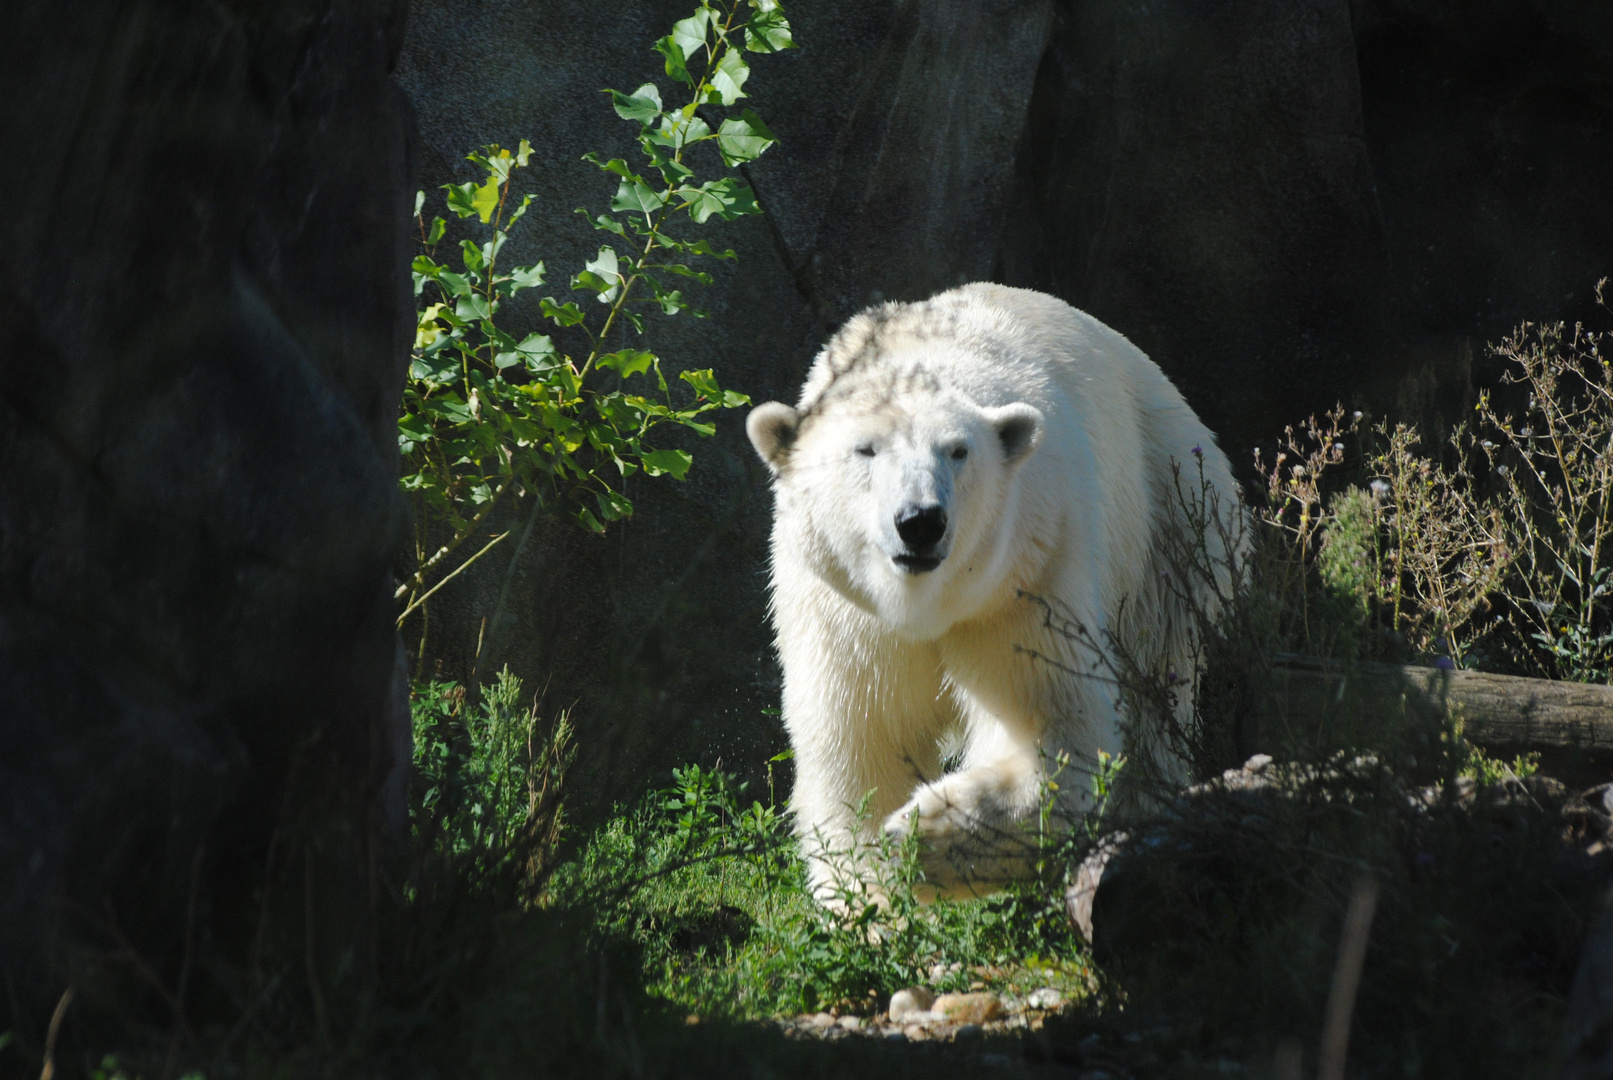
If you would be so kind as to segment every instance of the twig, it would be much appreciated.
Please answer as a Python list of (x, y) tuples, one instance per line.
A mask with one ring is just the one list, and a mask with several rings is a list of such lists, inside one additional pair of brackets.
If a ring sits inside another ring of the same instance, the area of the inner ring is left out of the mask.
[(204, 846), (199, 845), (194, 856), (191, 869), (182, 961), (175, 996), (175, 1028), (162, 1074), (165, 1080), (172, 1076), (179, 1052), (181, 1039), (189, 1027), (183, 1010), (189, 977), (192, 966), (197, 895), (201, 865), (205, 850)]
[(304, 847), (304, 959), (306, 976), (321, 1042), (328, 1047), (330, 1042), (330, 1035), (324, 998), (320, 985), (314, 929), (315, 903), (313, 882), (312, 847)]
[[(537, 521), (544, 511), (544, 502), (534, 496), (534, 505), (505, 574), (498, 600), (491, 618), (491, 636), (486, 642), (486, 654), (491, 655), (496, 648), (504, 610), (513, 578)], [(473, 693), (480, 685), (483, 651), (480, 644), (469, 687)]]
[(476, 529), (498, 502), (509, 485), (509, 481), (505, 481), (466, 526), (465, 530), (447, 544), (440, 548), (430, 559), (423, 563), (415, 574), (396, 588), (394, 599), (401, 599), (411, 591), (424, 583), (425, 575), (443, 559), (473, 534)]
[(431, 589), (410, 603), (398, 617), (397, 625), (401, 626), (406, 617), (433, 595), (437, 591), (466, 569), (484, 554), (510, 534), (507, 530), (495, 538), (440, 581)]
[(1381, 886), (1377, 878), (1368, 871), (1357, 880), (1345, 918), (1334, 975), (1328, 998), (1319, 1054), (1318, 1080), (1344, 1080), (1351, 1021), (1372, 921)]
[(54, 1052), (62, 1022), (74, 996), (73, 988), (69, 986), (62, 994), (54, 1010), (48, 1027), (44, 1053), (44, 1057), (40, 1080), (53, 1080), (55, 1072), (54, 1065)]

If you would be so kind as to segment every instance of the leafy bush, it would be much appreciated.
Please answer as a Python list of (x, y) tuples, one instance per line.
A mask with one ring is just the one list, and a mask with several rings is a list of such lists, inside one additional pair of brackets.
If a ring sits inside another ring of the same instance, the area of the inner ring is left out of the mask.
[(424, 221), (424, 192), (416, 197), (422, 252), (413, 262), (415, 289), (423, 302), (398, 430), (406, 468), (400, 484), (417, 500), (416, 571), (397, 589), (405, 617), (482, 554), (510, 535), (507, 529), (464, 557), (461, 549), (509, 494), (533, 499), (530, 517), (559, 513), (596, 532), (633, 512), (622, 482), (637, 472), (683, 480), (693, 461), (687, 450), (653, 443), (659, 428), (680, 428), (704, 436), (714, 432), (706, 413), (747, 403), (747, 396), (720, 387), (711, 369), (683, 370), (673, 389), (656, 354), (638, 346), (612, 349), (606, 343), (627, 324), (643, 336), (646, 310), (700, 316), (676, 282), (711, 283), (710, 274), (691, 264), (699, 258), (734, 259), (734, 252), (677, 234), (673, 217), (684, 211), (696, 225), (760, 212), (750, 189), (733, 174), (701, 181), (696, 169), (716, 165), (728, 170), (759, 157), (776, 141), (764, 122), (746, 107), (715, 119), (743, 99), (750, 69), (744, 55), (793, 47), (789, 24), (776, 0), (730, 0), (700, 6), (655, 45), (667, 75), (686, 89), (686, 103), (667, 106), (654, 82), (629, 93), (609, 91), (616, 113), (638, 126), (637, 141), (648, 165), (640, 172), (621, 159), (586, 156), (619, 182), (608, 213), (583, 213), (592, 226), (628, 246), (622, 254), (608, 243), (568, 281), (581, 300), (544, 296), (539, 310), (561, 341), (537, 330), (512, 330), (500, 315), (507, 298), (544, 283), (545, 265), (502, 267), (499, 260), (511, 230), (528, 212), (534, 196), (513, 194), (515, 176), (528, 165), (533, 148), (524, 139), (515, 151), (492, 145), (468, 156), (483, 179), (446, 186), (448, 208), (469, 235), (457, 241), (458, 268), (438, 254), (450, 228), (442, 216)]

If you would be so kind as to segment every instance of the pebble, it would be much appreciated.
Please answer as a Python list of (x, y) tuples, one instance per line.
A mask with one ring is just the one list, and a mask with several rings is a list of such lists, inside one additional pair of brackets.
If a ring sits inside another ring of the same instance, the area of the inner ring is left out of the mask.
[(811, 1017), (809, 1022), (813, 1027), (820, 1028), (829, 1028), (835, 1024), (835, 1018), (830, 1014), (826, 1012), (819, 1012)]
[(952, 1022), (964, 1024), (979, 1024), (997, 1019), (1003, 1014), (1001, 1001), (994, 994), (983, 992), (972, 992), (963, 994), (945, 994), (936, 998), (931, 1007), (931, 1011)]
[(1063, 1003), (1062, 995), (1055, 988), (1045, 987), (1032, 992), (1028, 997), (1026, 1003), (1028, 1007), (1041, 1010), (1055, 1010), (1061, 1007)]
[(925, 987), (917, 986), (900, 990), (893, 994), (889, 1003), (888, 1014), (892, 1022), (904, 1024), (918, 1019), (920, 1014), (927, 1014), (935, 1001), (935, 995)]
[(839, 1018), (838, 1025), (842, 1028), (848, 1031), (853, 1032), (859, 1031), (863, 1024), (862, 1019), (855, 1015), (847, 1015)]
[(903, 1033), (908, 1040), (919, 1042), (929, 1040), (931, 1036), (927, 1029), (921, 1025), (916, 1024), (910, 1024), (904, 1029)]

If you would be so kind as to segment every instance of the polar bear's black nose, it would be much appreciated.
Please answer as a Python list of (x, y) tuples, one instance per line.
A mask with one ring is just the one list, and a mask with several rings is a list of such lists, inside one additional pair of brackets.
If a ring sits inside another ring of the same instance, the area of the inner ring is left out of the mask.
[(931, 548), (942, 540), (946, 532), (947, 520), (945, 509), (939, 505), (925, 506), (909, 506), (898, 512), (896, 519), (896, 529), (902, 541), (912, 549), (923, 550)]

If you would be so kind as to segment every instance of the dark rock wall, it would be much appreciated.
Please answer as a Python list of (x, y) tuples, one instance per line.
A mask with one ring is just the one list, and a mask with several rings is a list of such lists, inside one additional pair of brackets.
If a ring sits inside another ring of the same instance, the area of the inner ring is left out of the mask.
[[(1591, 0), (1250, 0), (913, 2), (788, 4), (801, 50), (756, 58), (749, 89), (782, 142), (747, 171), (769, 216), (711, 230), (743, 257), (700, 296), (712, 319), (657, 324), (654, 342), (673, 367), (709, 365), (756, 400), (792, 397), (816, 347), (845, 316), (879, 298), (916, 298), (967, 279), (990, 278), (1052, 291), (1126, 333), (1172, 374), (1240, 467), (1285, 424), (1337, 402), (1437, 423), (1457, 419), (1490, 370), (1482, 347), (1520, 319), (1589, 316), (1588, 288), (1613, 266), (1605, 177), (1613, 174), (1613, 98), (1606, 75), (1613, 21)], [(692, 757), (748, 768), (783, 744), (778, 725), (761, 711), (777, 703), (763, 592), (769, 500), (736, 416), (723, 417), (717, 438), (692, 444), (697, 466), (688, 485), (638, 484), (638, 517), (601, 541), (542, 526), (522, 558), (471, 573), (436, 605), (425, 649), (457, 678), (480, 666), (484, 676), (506, 662), (546, 692), (549, 709), (575, 705), (601, 783), (587, 789), (599, 801), (630, 796), (653, 771)], [(532, 180), (543, 206), (520, 243), (522, 259), (546, 258), (554, 281), (574, 271), (601, 243), (571, 211), (605, 204), (614, 184), (577, 158), (588, 149), (628, 155), (631, 131), (592, 91), (666, 80), (649, 45), (692, 5), (675, 0), (609, 6), (416, 0), (399, 76), (421, 116), (423, 182), (468, 178), (462, 155), (480, 143), (531, 137), (543, 155)], [(506, 594), (500, 625), (482, 628)]]
[(1243, 3), (1173, 2), (1145, 5), (1114, 1), (1066, 5), (1042, 67), (1018, 162), (1020, 188), (1002, 248), (1004, 280), (1056, 293), (1121, 330), (1162, 365), (1242, 466), (1247, 447), (1316, 401), (1348, 393), (1377, 329), (1387, 262), (1381, 213), (1363, 123), (1350, 16), (1345, 0), (1253, 0)]
[(186, 935), (203, 934), (242, 964), (266, 882), (294, 875), (328, 913), (322, 965), (366, 918), (368, 853), (400, 824), (408, 735), (388, 565), (406, 530), (407, 508), (397, 492), (396, 408), (412, 330), (406, 225), (413, 189), (412, 111), (388, 76), (402, 39), (404, 4), (390, 0), (303, 0), (206, 4), (56, 0), (10, 5), (0, 67), (5, 114), (0, 186), (12, 195), (0, 231), (0, 633), (0, 964), (8, 991), (0, 1025), (32, 1042), (64, 984), (75, 982), (83, 1008), (97, 1009), (96, 988), (139, 984), (141, 963), (173, 987)]

